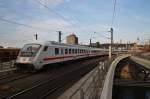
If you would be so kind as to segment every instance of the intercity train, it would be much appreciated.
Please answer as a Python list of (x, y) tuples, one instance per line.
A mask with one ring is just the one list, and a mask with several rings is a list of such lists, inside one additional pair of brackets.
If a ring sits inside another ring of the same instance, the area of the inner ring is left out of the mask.
[(105, 49), (95, 48), (79, 45), (73, 45), (62, 43), (60, 43), (52, 41), (45, 41), (47, 42), (33, 43), (27, 44), (21, 49), (16, 61), (16, 66), (19, 68), (29, 68), (33, 69), (38, 70), (44, 67), (44, 65), (46, 65), (56, 63), (68, 61), (73, 60), (75, 60), (88, 57), (92, 57), (97, 56), (104, 55), (108, 54), (106, 50)]

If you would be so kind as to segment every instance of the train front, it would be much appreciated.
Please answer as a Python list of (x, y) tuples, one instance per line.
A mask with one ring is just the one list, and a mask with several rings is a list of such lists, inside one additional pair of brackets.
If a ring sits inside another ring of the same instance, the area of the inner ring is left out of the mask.
[(38, 69), (37, 63), (37, 59), (39, 51), (41, 47), (41, 45), (39, 44), (28, 44), (24, 45), (24, 46), (21, 50), (17, 58), (15, 66), (16, 64), (17, 68), (22, 69), (27, 69), (31, 70)]

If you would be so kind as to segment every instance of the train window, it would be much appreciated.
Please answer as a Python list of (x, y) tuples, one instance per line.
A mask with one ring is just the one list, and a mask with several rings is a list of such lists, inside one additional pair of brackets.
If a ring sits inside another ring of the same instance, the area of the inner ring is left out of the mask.
[(80, 50), (78, 48), (78, 53), (80, 53)]
[(47, 51), (48, 47), (49, 46), (44, 46), (43, 51)]
[(69, 54), (71, 54), (71, 49), (69, 49)]
[(75, 54), (77, 54), (77, 49), (75, 49)]
[(68, 49), (65, 49), (65, 54), (68, 54)]
[(61, 49), (61, 55), (63, 55), (64, 54), (63, 49), (62, 47)]
[(59, 48), (55, 48), (55, 55), (59, 55)]

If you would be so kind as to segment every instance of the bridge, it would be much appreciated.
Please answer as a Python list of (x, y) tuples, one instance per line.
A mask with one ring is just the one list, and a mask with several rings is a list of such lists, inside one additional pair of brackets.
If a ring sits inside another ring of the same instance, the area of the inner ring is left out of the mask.
[[(129, 91), (128, 88), (133, 89), (141, 89), (150, 87), (149, 83), (150, 83), (149, 77), (150, 71), (150, 61), (140, 58), (127, 54), (129, 55), (123, 55), (119, 56), (116, 58), (111, 62), (110, 61), (100, 62), (98, 66), (92, 71), (83, 78), (78, 82), (70, 88), (63, 94), (57, 99), (61, 99), (105, 99), (119, 99), (123, 98), (124, 99), (129, 99), (127, 98), (123, 97), (122, 93), (125, 91)], [(148, 98), (144, 98), (146, 93), (138, 95), (137, 94), (135, 99), (146, 99)], [(130, 94), (124, 94), (127, 95), (130, 97)], [(139, 91), (140, 92), (144, 90)], [(121, 95), (116, 95), (119, 94)], [(133, 99), (135, 98), (130, 98)]]

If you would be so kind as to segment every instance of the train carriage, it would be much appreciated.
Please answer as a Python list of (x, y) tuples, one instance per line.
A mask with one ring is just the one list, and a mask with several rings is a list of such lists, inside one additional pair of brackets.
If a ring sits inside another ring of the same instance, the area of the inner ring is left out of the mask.
[(22, 67), (30, 67), (34, 69), (40, 69), (45, 65), (55, 63), (66, 61), (80, 59), (80, 58), (91, 57), (95, 56), (102, 55), (106, 54), (104, 49), (94, 48), (78, 45), (72, 45), (61, 43), (56, 42), (52, 41), (46, 41), (48, 42), (44, 42), (36, 43), (26, 44), (21, 50), (16, 61), (16, 63), (17, 67), (21, 68)]

